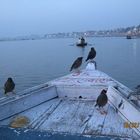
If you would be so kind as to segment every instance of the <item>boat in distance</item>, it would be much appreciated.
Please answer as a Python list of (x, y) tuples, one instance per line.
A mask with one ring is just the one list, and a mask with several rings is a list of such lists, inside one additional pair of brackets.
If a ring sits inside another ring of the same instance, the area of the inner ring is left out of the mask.
[[(140, 102), (130, 89), (103, 72), (95, 69), (95, 64), (91, 62), (87, 64), (86, 68), (78, 72), (74, 72), (68, 75), (53, 80), (35, 87), (26, 90), (16, 95), (10, 97), (0, 98), (0, 111), (1, 109), (0, 118), (0, 137), (11, 138), (11, 134), (14, 138), (20, 137), (21, 140), (24, 135), (24, 140), (25, 140), (25, 136), (29, 136), (31, 139), (32, 133), (37, 135), (37, 139), (43, 139), (41, 134), (46, 135), (52, 140), (54, 138), (50, 136), (55, 135), (62, 134), (70, 136), (74, 135), (80, 137), (85, 137), (85, 139), (94, 139), (98, 138), (102, 139), (106, 138), (110, 139), (116, 139), (120, 140), (123, 139), (136, 140), (140, 139)], [(107, 89), (108, 103), (104, 107), (108, 114), (101, 114), (99, 110), (95, 106), (96, 100), (99, 95), (103, 89)], [(28, 131), (33, 131), (30, 133), (26, 132)], [(47, 135), (48, 133), (52, 135)]]
[(87, 46), (87, 42), (85, 41), (84, 37), (80, 37), (82, 38), (79, 38), (78, 43), (77, 41), (76, 46), (84, 47)]
[(126, 38), (127, 39), (132, 39), (131, 35), (127, 35)]

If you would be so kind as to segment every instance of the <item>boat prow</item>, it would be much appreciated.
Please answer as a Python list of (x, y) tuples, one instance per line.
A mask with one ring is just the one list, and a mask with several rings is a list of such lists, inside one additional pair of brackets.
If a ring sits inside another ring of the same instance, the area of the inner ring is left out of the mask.
[[(20, 94), (10, 98), (0, 100), (0, 126), (11, 126), (11, 124), (19, 122), (15, 120), (19, 117), (23, 117), (28, 118), (28, 123), (23, 125), (25, 129), (40, 131), (62, 134), (86, 136), (91, 136), (89, 137), (97, 136), (101, 138), (104, 137), (118, 138), (135, 139), (139, 139), (140, 135), (140, 128), (137, 123), (140, 123), (140, 111), (139, 107), (135, 105), (132, 101), (127, 98), (132, 91), (128, 88), (122, 84), (101, 71), (95, 69), (94, 63), (88, 63), (87, 68), (77, 73), (72, 73), (63, 77), (58, 78), (41, 85), (35, 87), (27, 90)], [(107, 89), (107, 95), (109, 100), (104, 108), (109, 113), (102, 115), (94, 106), (97, 98), (103, 89)], [(4, 137), (4, 132), (0, 134), (0, 135)], [(127, 124), (128, 128), (124, 125)]]

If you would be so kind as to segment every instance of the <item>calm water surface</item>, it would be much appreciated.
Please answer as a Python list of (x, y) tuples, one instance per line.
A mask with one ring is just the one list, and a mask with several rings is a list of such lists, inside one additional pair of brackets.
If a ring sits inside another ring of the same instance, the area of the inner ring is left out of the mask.
[[(64, 75), (69, 74), (69, 70), (73, 62), (76, 58), (80, 56), (84, 56), (84, 60), (85, 60), (91, 47), (95, 47), (97, 54), (96, 60), (98, 69), (108, 74), (114, 78), (127, 86), (132, 89), (137, 85), (140, 84), (140, 39), (134, 39), (128, 40), (124, 38), (87, 38), (87, 41), (93, 45), (83, 48), (77, 47), (73, 44), (78, 40), (74, 39), (56, 39), (38, 40), (18, 41), (0, 42), (0, 85), (1, 91), (0, 89), (0, 94), (4, 93), (3, 92), (2, 88), (4, 84), (8, 77), (13, 77), (16, 84), (15, 93), (20, 91), (39, 84), (46, 82), (50, 80)], [(83, 63), (82, 67), (83, 69), (87, 63)]]

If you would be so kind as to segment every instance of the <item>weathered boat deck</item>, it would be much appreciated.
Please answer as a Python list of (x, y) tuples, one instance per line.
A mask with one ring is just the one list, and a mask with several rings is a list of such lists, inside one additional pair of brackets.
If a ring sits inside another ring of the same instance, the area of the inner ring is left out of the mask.
[(77, 100), (72, 99), (60, 98), (57, 98), (50, 100), (30, 109), (20, 113), (5, 120), (1, 121), (0, 120), (0, 125), (5, 125), (10, 124), (13, 119), (18, 116), (25, 116), (29, 118), (30, 122), (27, 128), (29, 128), (48, 131), (52, 132), (67, 133), (73, 134), (92, 135), (107, 135), (118, 136), (126, 138), (129, 137), (138, 138), (137, 134), (131, 129), (127, 128), (124, 129), (124, 122), (121, 118), (109, 104), (108, 103), (105, 107), (105, 111), (106, 109), (108, 113), (103, 115), (94, 107), (95, 103), (95, 101), (91, 100), (75, 99)]
[[(69, 134), (97, 136), (109, 136), (134, 139), (138, 140), (140, 135), (140, 128), (124, 128), (125, 121), (132, 122), (140, 123), (140, 112), (139, 107), (134, 104), (130, 100), (126, 99), (131, 92), (131, 90), (122, 84), (101, 71), (95, 70), (93, 63), (89, 63), (85, 69), (78, 73), (76, 72), (63, 77), (58, 78), (49, 82), (43, 84), (24, 91), (17, 95), (10, 97), (6, 98), (6, 97), (0, 99), (0, 111), (1, 109), (0, 118), (0, 126), (10, 126), (11, 122), (16, 119), (15, 118), (24, 116), (28, 118), (30, 123), (25, 127), (27, 128), (39, 131), (51, 132), (56, 132), (57, 134), (64, 133)], [(102, 115), (94, 106), (97, 98), (101, 92), (101, 91), (106, 88), (108, 89), (107, 94), (109, 100), (107, 104), (104, 108), (109, 113)], [(121, 102), (123, 105), (119, 106)], [(117, 108), (118, 114), (116, 111)]]

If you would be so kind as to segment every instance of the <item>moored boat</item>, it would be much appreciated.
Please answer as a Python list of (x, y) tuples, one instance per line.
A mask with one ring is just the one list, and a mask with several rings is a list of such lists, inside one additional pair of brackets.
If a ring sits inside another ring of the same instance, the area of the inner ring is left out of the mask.
[[(140, 109), (138, 105), (129, 96), (131, 95), (132, 91), (128, 88), (122, 84), (106, 74), (98, 70), (95, 70), (95, 67), (93, 63), (88, 63), (87, 67), (79, 73), (72, 73), (63, 77), (58, 78), (46, 83), (29, 89), (22, 92), (18, 95), (12, 97), (4, 98), (0, 100), (0, 123), (1, 129), (0, 137), (8, 136), (4, 130), (7, 126), (9, 127), (13, 127), (13, 123), (17, 124), (12, 132), (14, 133), (18, 133), (18, 137), (22, 137), (24, 132), (19, 135), (19, 131), (21, 132), (21, 126), (19, 130), (19, 122), (15, 118), (25, 118), (28, 120), (22, 127), (25, 131), (28, 130), (37, 131), (37, 134), (42, 131), (48, 133), (71, 135), (94, 137), (97, 137), (101, 139), (106, 137), (121, 139), (121, 138), (130, 139), (134, 139), (138, 140), (140, 137)], [(107, 89), (108, 102), (105, 107), (105, 109), (108, 113), (103, 115), (94, 107), (96, 99), (100, 93), (103, 89)]]

